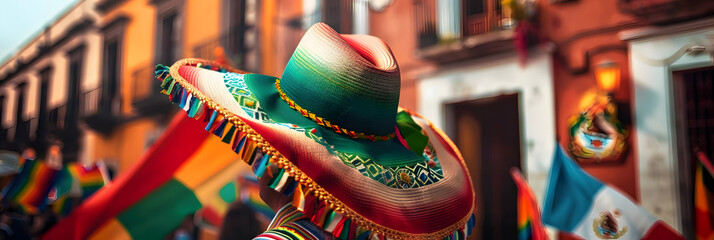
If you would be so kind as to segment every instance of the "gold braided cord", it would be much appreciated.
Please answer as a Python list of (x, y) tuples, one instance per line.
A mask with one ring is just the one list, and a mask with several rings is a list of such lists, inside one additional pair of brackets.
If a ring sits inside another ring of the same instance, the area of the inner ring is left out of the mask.
[(420, 234), (413, 234), (392, 229), (376, 223), (364, 217), (344, 204), (338, 199), (332, 195), (294, 165), (259, 134), (253, 129), (242, 121), (238, 116), (219, 105), (201, 92), (181, 76), (178, 71), (181, 66), (195, 66), (198, 64), (207, 64), (213, 66), (219, 66), (230, 71), (236, 70), (213, 61), (193, 58), (186, 58), (178, 61), (171, 66), (169, 70), (172, 78), (194, 97), (205, 103), (207, 107), (224, 115), (225, 119), (235, 125), (237, 131), (241, 131), (245, 133), (247, 138), (257, 143), (257, 147), (263, 152), (271, 156), (270, 163), (277, 163), (279, 167), (284, 169), (292, 177), (304, 187), (304, 192), (311, 192), (318, 201), (322, 201), (328, 207), (348, 218), (358, 226), (374, 233), (382, 234), (385, 237), (397, 240), (415, 239), (432, 240), (441, 239), (457, 231), (467, 223), (471, 216), (474, 210), (472, 205), (470, 212), (459, 221), (437, 232)]
[(373, 141), (383, 141), (388, 140), (396, 136), (395, 133), (391, 133), (385, 136), (374, 135), (370, 135), (363, 133), (357, 133), (340, 127), (336, 124), (330, 122), (322, 117), (317, 116), (306, 109), (300, 106), (286, 95), (282, 90), (280, 86), (280, 79), (276, 79), (275, 86), (282, 100), (286, 102), (289, 106), (305, 117), (315, 122), (319, 125), (332, 129), (337, 133), (344, 134), (349, 136), (353, 138), (366, 139)]

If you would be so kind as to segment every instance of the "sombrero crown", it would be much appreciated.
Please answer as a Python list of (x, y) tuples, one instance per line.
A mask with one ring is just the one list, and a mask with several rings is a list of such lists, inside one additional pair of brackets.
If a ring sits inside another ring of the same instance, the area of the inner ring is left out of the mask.
[[(380, 39), (371, 36), (341, 35), (323, 24), (317, 24), (307, 31), (289, 62), (282, 78), (246, 73), (209, 61), (197, 59), (184, 59), (167, 68), (159, 65), (155, 73), (170, 100), (186, 111), (189, 116), (205, 122), (205, 128), (229, 144), (242, 160), (251, 165), (258, 177), (270, 177), (270, 187), (293, 198), (293, 204), (317, 225), (341, 239), (384, 237), (396, 239), (442, 239), (446, 237), (458, 239), (468, 234), (473, 226), (474, 192), (461, 156), (447, 136), (423, 117), (397, 106), (399, 95), (399, 71), (391, 51)], [(275, 174), (265, 169), (274, 163), (282, 170)]]
[(309, 106), (308, 111), (331, 122), (339, 128), (369, 135), (387, 136), (394, 132), (394, 124), (399, 100), (400, 86), (399, 70), (391, 52), (383, 41), (375, 37), (364, 35), (340, 35), (323, 23), (310, 28), (300, 42), (287, 65), (280, 82), (280, 86), (287, 97), (300, 106)]

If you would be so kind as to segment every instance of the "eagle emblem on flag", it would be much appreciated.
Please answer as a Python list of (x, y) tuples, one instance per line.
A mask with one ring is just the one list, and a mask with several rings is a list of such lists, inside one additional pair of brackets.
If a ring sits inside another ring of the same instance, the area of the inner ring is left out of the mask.
[(628, 227), (624, 226), (620, 229), (617, 218), (621, 216), (621, 211), (618, 209), (614, 209), (612, 212), (608, 211), (602, 211), (599, 217), (596, 217), (593, 221), (593, 231), (595, 235), (602, 239), (617, 239), (624, 235), (628, 231)]

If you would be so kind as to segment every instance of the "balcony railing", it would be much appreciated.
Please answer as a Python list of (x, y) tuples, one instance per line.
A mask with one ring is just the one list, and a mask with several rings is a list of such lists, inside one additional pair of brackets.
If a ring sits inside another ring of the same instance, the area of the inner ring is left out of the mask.
[(92, 129), (98, 132), (108, 134), (123, 121), (118, 107), (116, 107), (110, 93), (105, 92), (103, 87), (99, 87), (94, 89), (84, 92), (81, 99), (81, 116), (83, 121)]
[(414, 0), (417, 35), (420, 48), (428, 47), (434, 45), (442, 43), (449, 43), (453, 41), (483, 34), (494, 31), (498, 31), (510, 28), (511, 23), (510, 19), (504, 17), (503, 10), (499, 0), (488, 0), (484, 1), (483, 9), (480, 13), (470, 14), (462, 9), (461, 6), (466, 6), (464, 1), (461, 5), (457, 4), (450, 7), (443, 7), (439, 8), (437, 2), (451, 2), (454, 0)]
[[(418, 47), (417, 56), (429, 60), (440, 62), (448, 62), (467, 59), (505, 51), (513, 49), (513, 21), (505, 15), (499, 0), (470, 1), (462, 0), (414, 0), (414, 6)], [(480, 4), (472, 6), (468, 4)]]
[(50, 110), (49, 115), (50, 131), (54, 130), (55, 129), (63, 129), (65, 128), (65, 124), (66, 114), (67, 110), (66, 105), (62, 105)]
[(698, 18), (711, 16), (711, 14), (714, 10), (714, 1), (708, 0), (619, 0), (618, 7), (621, 11), (635, 16), (642, 20), (659, 25), (670, 24)]
[(150, 65), (146, 65), (136, 70), (132, 74), (132, 91), (131, 98), (133, 103), (139, 102), (149, 97), (153, 93), (155, 89), (159, 89), (154, 85), (159, 85), (158, 81), (154, 77), (154, 67)]
[(102, 89), (100, 86), (99, 88), (95, 88), (95, 89), (84, 92), (82, 99), (82, 105), (81, 112), (82, 116), (88, 116), (97, 113), (99, 110), (100, 103), (102, 95)]
[(165, 113), (174, 109), (168, 100), (168, 98), (161, 93), (160, 82), (154, 78), (154, 66), (150, 64), (147, 64), (133, 71), (131, 84), (132, 84), (130, 96), (132, 101), (134, 112), (140, 115), (148, 115)]
[[(255, 68), (255, 66), (249, 66), (252, 64), (248, 64), (248, 54), (250, 50), (255, 48), (258, 46), (251, 46), (250, 49), (247, 45), (247, 38), (253, 37), (255, 33), (252, 26), (237, 26), (226, 32), (217, 38), (204, 42), (194, 47), (193, 51), (193, 55), (198, 58), (213, 60), (217, 60), (218, 56), (216, 55), (218, 48), (222, 49), (226, 60), (235, 67), (240, 69)], [(258, 69), (250, 69), (249, 70), (255, 71)]]

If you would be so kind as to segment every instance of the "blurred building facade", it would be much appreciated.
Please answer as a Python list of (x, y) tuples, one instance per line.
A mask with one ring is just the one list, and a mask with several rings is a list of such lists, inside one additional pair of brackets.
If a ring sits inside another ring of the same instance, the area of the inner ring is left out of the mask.
[(100, 34), (94, 23), (100, 18), (89, 0), (77, 4), (44, 30), (40, 35), (31, 40), (14, 56), (8, 59), (0, 68), (0, 107), (0, 136), (2, 148), (20, 151), (30, 148), (35, 149), (39, 155), (43, 155), (51, 144), (58, 144), (62, 146), (63, 157), (67, 161), (78, 158), (83, 154), (79, 146), (85, 141), (79, 118), (96, 113), (100, 106), (96, 105), (97, 92), (101, 91), (101, 78), (100, 69), (102, 43)]
[(693, 225), (692, 206), (693, 162), (690, 151), (694, 145), (707, 150), (710, 157), (714, 156), (712, 82), (712, 50), (714, 46), (714, 4), (704, 0), (612, 0), (596, 1), (574, 0), (249, 0), (83, 0), (0, 67), (0, 133), (2, 148), (20, 149), (31, 146), (40, 152), (50, 143), (62, 142), (65, 161), (106, 161), (120, 172), (130, 167), (160, 134), (174, 110), (158, 92), (158, 82), (153, 79), (153, 65), (168, 64), (185, 57), (214, 59), (221, 55), (241, 70), (279, 76), (307, 27), (317, 22), (325, 22), (341, 33), (370, 34), (385, 40), (395, 55), (403, 77), (400, 105), (420, 112), (448, 133), (460, 147), (470, 169), (478, 195), (477, 233), (472, 239), (516, 239), (516, 189), (507, 172), (512, 167), (523, 169), (538, 198), (542, 200), (556, 142), (566, 147), (570, 137), (568, 120), (581, 111), (581, 99), (597, 89), (596, 70), (601, 61), (615, 62), (621, 73), (621, 81), (611, 97), (618, 105), (618, 118), (628, 129), (627, 152), (617, 162), (582, 165), (592, 175), (623, 190), (650, 211), (691, 238)]

